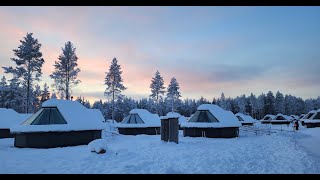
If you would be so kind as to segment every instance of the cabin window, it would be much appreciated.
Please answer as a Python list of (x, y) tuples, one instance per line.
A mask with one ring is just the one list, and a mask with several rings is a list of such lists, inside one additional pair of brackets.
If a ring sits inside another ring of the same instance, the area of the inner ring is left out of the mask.
[(219, 122), (215, 116), (214, 116), (207, 110), (198, 110), (191, 118), (188, 122)]
[(316, 116), (312, 118), (314, 119), (318, 119), (316, 120), (320, 119), (320, 113), (318, 113), (315, 115)]
[(310, 113), (306, 115), (305, 119), (309, 119), (314, 113)]
[(235, 116), (237, 117), (239, 121), (245, 121), (239, 116)]
[(287, 120), (282, 116), (277, 116), (276, 120)]
[(56, 107), (45, 107), (40, 110), (33, 116), (24, 122), (23, 125), (41, 125), (58, 124), (67, 124), (65, 120), (59, 111)]

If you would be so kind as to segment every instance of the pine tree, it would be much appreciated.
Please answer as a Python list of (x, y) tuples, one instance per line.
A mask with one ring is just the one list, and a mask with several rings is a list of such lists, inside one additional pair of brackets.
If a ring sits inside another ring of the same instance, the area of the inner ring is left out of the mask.
[(278, 91), (277, 91), (275, 99), (275, 112), (276, 114), (280, 113), (285, 114), (285, 103), (283, 94)]
[(5, 76), (3, 76), (0, 83), (0, 108), (5, 108), (5, 105), (7, 100), (6, 95), (7, 97), (8, 87), (7, 82)]
[(270, 91), (269, 91), (266, 96), (265, 103), (265, 113), (268, 114), (275, 114), (275, 110), (274, 107), (275, 103), (275, 99), (273, 93)]
[(106, 95), (109, 99), (111, 96), (112, 100), (112, 118), (114, 121), (114, 106), (115, 100), (121, 95), (120, 92), (126, 89), (122, 83), (123, 81), (121, 75), (122, 73), (120, 64), (119, 66), (116, 58), (115, 57), (112, 61), (108, 72), (106, 72), (105, 83), (105, 84), (107, 87), (105, 91), (105, 97)]
[(24, 104), (26, 103), (23, 89), (19, 86), (20, 84), (19, 80), (15, 77), (8, 81), (10, 82), (10, 83), (8, 87), (8, 92), (6, 97), (7, 101), (5, 103), (5, 107), (7, 108), (11, 108), (20, 113), (25, 112), (26, 105)]
[(218, 104), (222, 109), (226, 110), (227, 108), (227, 106), (225, 96), (223, 92), (222, 91), (220, 99), (218, 100)]
[(252, 93), (251, 92), (249, 99), (250, 111), (249, 111), (252, 117), (255, 118), (256, 118), (256, 114), (258, 110), (257, 105), (257, 100), (256, 96)]
[(151, 93), (153, 93), (149, 96), (156, 99), (156, 102), (158, 102), (159, 96), (163, 95), (165, 91), (164, 82), (164, 81), (159, 72), (160, 71), (157, 71), (151, 81), (150, 87), (151, 89)]
[(167, 89), (167, 98), (170, 100), (171, 104), (171, 111), (174, 112), (175, 110), (175, 101), (180, 100), (178, 99), (182, 96), (181, 95), (179, 91), (179, 84), (175, 78), (173, 77), (171, 80), (169, 85)]
[(264, 109), (265, 103), (265, 94), (262, 93), (262, 94), (258, 96), (257, 101), (258, 115), (258, 119), (262, 119), (265, 115), (265, 110), (264, 112), (265, 107)]
[(43, 87), (43, 89), (41, 93), (41, 100), (40, 101), (41, 103), (49, 99), (50, 99), (50, 95), (49, 88), (46, 82)]
[(81, 71), (80, 68), (77, 68), (78, 64), (77, 63), (78, 58), (75, 53), (76, 49), (73, 44), (69, 41), (68, 41), (62, 49), (62, 54), (58, 57), (58, 61), (55, 61), (55, 62), (54, 66), (55, 70), (50, 76), (54, 81), (53, 87), (54, 85), (60, 94), (61, 100), (63, 96), (64, 98), (65, 96), (66, 100), (70, 100), (71, 94), (71, 89), (80, 83), (81, 81), (77, 79), (77, 74)]
[(56, 92), (55, 94), (54, 90), (51, 96), (51, 99), (57, 99)]
[(37, 85), (35, 85), (35, 88), (32, 95), (33, 103), (32, 102), (33, 106), (33, 112), (36, 112), (40, 107), (41, 103), (40, 99), (41, 101), (41, 93), (42, 95), (41, 91), (42, 92), (40, 87), (37, 83)]
[(25, 112), (28, 113), (31, 105), (31, 99), (32, 91), (31, 93), (32, 86), (34, 81), (39, 81), (42, 74), (41, 68), (44, 63), (44, 59), (42, 58), (42, 54), (40, 51), (41, 45), (38, 40), (32, 37), (33, 33), (27, 33), (26, 37), (23, 38), (23, 40), (20, 40), (21, 44), (18, 48), (13, 50), (14, 54), (18, 58), (11, 58), (12, 62), (13, 60), (17, 66), (14, 68), (11, 66), (7, 67), (3, 67), (5, 73), (9, 73), (13, 74), (13, 77), (18, 79), (21, 84), (26, 87), (26, 90), (24, 98), (26, 100), (25, 105)]
[(243, 95), (241, 96), (236, 98), (236, 102), (239, 108), (239, 112), (245, 114), (246, 110), (246, 107), (247, 103), (245, 95)]

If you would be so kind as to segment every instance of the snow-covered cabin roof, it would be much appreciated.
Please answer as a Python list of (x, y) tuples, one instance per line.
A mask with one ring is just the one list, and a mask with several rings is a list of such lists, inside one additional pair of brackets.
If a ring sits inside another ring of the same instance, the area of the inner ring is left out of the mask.
[[(57, 99), (51, 99), (46, 101), (42, 104), (42, 108), (27, 120), (22, 123), (21, 125), (12, 127), (10, 130), (17, 133), (22, 132), (38, 132), (61, 131), (71, 131), (92, 130), (101, 130), (105, 128), (105, 125), (103, 124), (104, 118), (100, 110), (96, 109), (89, 109), (84, 106), (78, 101), (63, 100)], [(34, 125), (30, 125), (31, 122), (41, 114), (41, 111), (46, 108), (57, 108), (60, 113), (67, 124), (56, 124)]]
[(320, 123), (320, 109), (319, 109), (308, 119), (304, 120), (305, 123)]
[(280, 113), (276, 115), (271, 121), (272, 122), (287, 122), (292, 120), (292, 117), (285, 115), (284, 115)]
[(226, 111), (224, 110), (220, 107), (216, 105), (212, 104), (203, 104), (198, 107), (197, 112), (200, 111), (209, 111), (214, 117), (217, 121), (218, 122), (190, 122), (191, 119), (198, 113), (196, 113), (186, 122), (181, 124), (181, 127), (203, 127), (214, 128), (233, 127), (240, 127), (241, 125), (236, 116), (230, 111)]
[(12, 109), (0, 108), (0, 129), (8, 129), (13, 126), (18, 125), (31, 116), (33, 115), (31, 114), (22, 114), (18, 113), (14, 110)]
[(305, 116), (300, 119), (300, 121), (303, 121), (307, 119), (310, 119), (314, 114), (314, 113), (318, 112), (316, 110), (312, 110), (308, 112)]
[(166, 117), (171, 118), (178, 118), (179, 124), (187, 122), (187, 118), (185, 116), (178, 114), (180, 113), (172, 112), (168, 112), (166, 115)]
[[(261, 120), (261, 122), (269, 122), (275, 118), (277, 116), (274, 115), (268, 114), (264, 116)], [(264, 120), (267, 116), (269, 119), (268, 120)]]
[(238, 119), (241, 123), (255, 123), (256, 122), (250, 115), (246, 115), (242, 113), (236, 113), (235, 116), (239, 116), (243, 121), (241, 121)]
[[(129, 128), (136, 128), (153, 127), (160, 127), (161, 123), (160, 118), (158, 115), (159, 114), (153, 114), (148, 111), (145, 109), (133, 109), (128, 113), (130, 114), (121, 121), (121, 122), (116, 124), (116, 127)], [(137, 119), (133, 122), (128, 119), (132, 117), (130, 116), (136, 116), (133, 118)]]

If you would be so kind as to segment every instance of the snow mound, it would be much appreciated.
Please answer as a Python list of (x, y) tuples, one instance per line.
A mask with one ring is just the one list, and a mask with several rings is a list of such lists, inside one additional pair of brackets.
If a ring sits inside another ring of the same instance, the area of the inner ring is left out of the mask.
[[(56, 107), (59, 111), (63, 117), (67, 124), (60, 124), (38, 125), (34, 125), (24, 124), (17, 126), (11, 127), (11, 131), (16, 133), (23, 132), (38, 132), (61, 131), (70, 131), (93, 130), (102, 130), (106, 127), (103, 122), (104, 118), (100, 110), (96, 109), (88, 109), (79, 102), (75, 101), (55, 99), (51, 99), (46, 101), (42, 104), (42, 107)], [(39, 111), (32, 116), (26, 121), (31, 120), (35, 118), (39, 115)]]
[(8, 129), (13, 126), (21, 124), (22, 122), (32, 116), (32, 114), (22, 114), (18, 113), (14, 110), (12, 109), (0, 108), (0, 128), (3, 129)]
[(107, 150), (107, 141), (103, 139), (97, 139), (92, 141), (88, 144), (88, 148), (90, 152), (95, 152), (99, 154), (105, 153)]

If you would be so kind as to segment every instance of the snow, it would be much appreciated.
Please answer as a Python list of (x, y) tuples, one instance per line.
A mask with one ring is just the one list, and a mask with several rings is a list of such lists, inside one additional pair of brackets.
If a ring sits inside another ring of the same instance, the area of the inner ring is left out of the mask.
[(132, 124), (124, 123), (120, 123), (116, 124), (116, 127), (133, 128), (137, 128), (154, 127), (160, 127), (161, 125), (160, 116), (159, 118), (158, 114), (153, 114), (148, 111), (145, 109), (133, 109), (128, 113), (131, 114), (138, 114), (144, 123)]
[(88, 144), (88, 148), (90, 152), (95, 152), (99, 153), (102, 150), (106, 150), (107, 152), (107, 141), (104, 139), (98, 139), (94, 140)]
[(165, 117), (168, 118), (178, 118), (179, 124), (181, 124), (187, 122), (187, 118), (185, 116), (178, 114), (180, 113), (172, 112), (168, 112)]
[(245, 115), (241, 113), (236, 113), (235, 116), (239, 116), (245, 121), (239, 121), (242, 123), (254, 123), (257, 121), (255, 120), (249, 115)]
[(215, 116), (219, 122), (210, 123), (194, 122), (186, 122), (181, 124), (181, 127), (210, 127), (214, 128), (233, 127), (239, 127), (242, 125), (241, 124), (236, 116), (230, 111), (226, 111), (224, 110), (220, 107), (216, 105), (212, 104), (203, 104), (199, 106), (197, 110), (209, 110), (211, 114)]
[[(0, 139), (0, 174), (116, 174), (230, 174), (320, 174), (320, 160), (319, 156), (320, 140), (320, 128), (302, 128), (297, 132), (279, 131), (270, 135), (261, 135), (245, 134), (241, 132), (239, 138), (202, 138), (182, 137), (182, 131), (180, 131), (179, 138), (179, 144), (162, 142), (159, 135), (148, 136), (148, 135), (127, 136), (121, 135), (103, 136), (103, 140), (107, 143), (108, 148), (106, 153), (102, 154), (90, 153), (87, 145), (58, 148), (43, 149), (21, 148), (17, 148), (13, 146), (13, 139)], [(271, 127), (281, 127), (277, 125), (271, 125)]]
[(17, 125), (21, 123), (25, 120), (29, 118), (33, 114), (22, 114), (18, 113), (14, 110), (12, 109), (0, 108), (0, 129), (8, 129), (13, 126)]
[[(11, 132), (19, 133), (20, 132), (39, 132), (60, 131), (69, 131), (92, 130), (101, 130), (105, 128), (104, 122), (104, 118), (99, 109), (88, 109), (81, 104), (77, 101), (64, 100), (58, 99), (51, 99), (46, 101), (42, 105), (42, 107), (57, 107), (61, 114), (64, 118), (67, 124), (62, 124), (40, 125), (21, 125), (15, 126), (10, 128)], [(30, 119), (38, 115), (36, 112)]]

